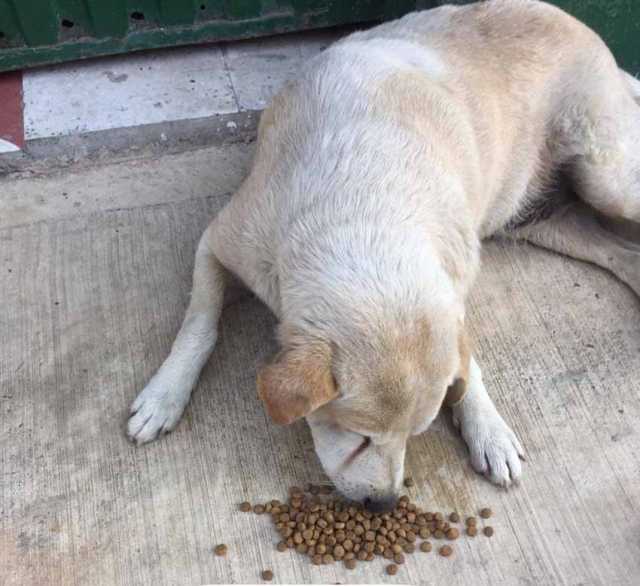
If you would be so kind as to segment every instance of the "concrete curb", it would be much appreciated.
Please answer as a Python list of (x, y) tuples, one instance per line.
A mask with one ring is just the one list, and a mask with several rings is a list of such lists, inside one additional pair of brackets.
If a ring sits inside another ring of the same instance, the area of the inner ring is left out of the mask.
[(0, 178), (22, 173), (33, 175), (49, 174), (52, 170), (76, 166), (86, 166), (181, 152), (237, 142), (251, 143), (255, 138), (260, 111), (252, 110), (201, 118), (164, 122), (126, 128), (118, 128), (75, 135), (29, 140), (23, 151), (1, 154), (0, 159)]

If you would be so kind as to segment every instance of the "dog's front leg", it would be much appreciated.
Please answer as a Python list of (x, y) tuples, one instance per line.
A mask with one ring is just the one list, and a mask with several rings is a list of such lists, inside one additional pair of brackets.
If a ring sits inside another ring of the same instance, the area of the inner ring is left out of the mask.
[(157, 436), (173, 429), (177, 424), (186, 406), (201, 371), (216, 344), (218, 320), (222, 311), (225, 287), (229, 275), (209, 247), (211, 225), (201, 239), (196, 255), (191, 300), (183, 323), (168, 357), (157, 372), (133, 402), (128, 423), (128, 434), (131, 440), (139, 444), (154, 440)]
[(524, 459), (522, 446), (513, 432), (500, 415), (488, 394), (483, 382), (480, 368), (472, 356), (470, 363), (467, 391), (462, 402), (452, 408), (454, 424), (458, 427), (468, 447), (473, 468), (479, 473), (483, 474), (494, 483), (504, 487), (518, 481), (521, 471), (520, 459)]

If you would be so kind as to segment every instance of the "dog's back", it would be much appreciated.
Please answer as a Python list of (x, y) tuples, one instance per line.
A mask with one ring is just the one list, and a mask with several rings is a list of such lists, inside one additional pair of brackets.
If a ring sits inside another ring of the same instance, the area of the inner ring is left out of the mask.
[[(277, 164), (291, 170), (291, 160), (283, 161), (282, 144), (296, 144), (294, 157), (316, 166), (317, 152), (323, 152), (322, 164), (303, 176), (312, 185), (298, 186), (293, 196), (305, 198), (321, 185), (328, 188), (338, 181), (361, 180), (349, 190), (362, 188), (372, 199), (379, 190), (369, 190), (368, 181), (378, 185), (390, 165), (401, 167), (403, 172), (394, 174), (407, 183), (397, 186), (399, 191), (410, 192), (436, 181), (441, 189), (459, 189), (472, 198), (464, 204), (484, 236), (505, 225), (524, 205), (522, 194), (536, 195), (562, 157), (558, 152), (549, 152), (549, 138), (566, 111), (575, 117), (576, 92), (584, 93), (589, 84), (583, 79), (600, 66), (609, 67), (612, 59), (598, 35), (556, 7), (527, 0), (497, 0), (460, 7), (448, 6), (408, 15), (403, 18), (345, 38), (312, 61), (304, 75), (280, 95), (265, 116), (262, 135), (269, 126), (279, 147)], [(431, 213), (460, 215), (464, 209), (436, 209)], [(301, 141), (309, 147), (305, 153), (300, 150)], [(288, 206), (293, 194), (287, 193)], [(461, 185), (451, 184), (454, 177)]]

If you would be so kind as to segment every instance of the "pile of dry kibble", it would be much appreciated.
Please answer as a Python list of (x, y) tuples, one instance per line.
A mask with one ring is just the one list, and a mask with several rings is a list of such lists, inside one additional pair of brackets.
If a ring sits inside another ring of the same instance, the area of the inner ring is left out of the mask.
[[(452, 542), (460, 537), (461, 531), (456, 525), (461, 524), (461, 516), (455, 511), (446, 516), (441, 512), (426, 511), (412, 503), (406, 495), (401, 497), (396, 508), (390, 513), (371, 513), (358, 506), (333, 497), (331, 487), (308, 485), (305, 490), (295, 486), (290, 489), (287, 504), (274, 499), (268, 503), (252, 505), (245, 501), (238, 506), (242, 512), (270, 515), (282, 539), (276, 546), (280, 553), (294, 548), (298, 553), (308, 556), (315, 565), (329, 564), (342, 561), (346, 568), (352, 570), (361, 562), (371, 561), (377, 556), (381, 556), (393, 563), (388, 564), (385, 571), (392, 576), (398, 571), (398, 565), (405, 563), (405, 555), (410, 555), (417, 551), (430, 552), (434, 549), (430, 539), (449, 541), (438, 548), (438, 553), (445, 558), (453, 554)], [(468, 516), (464, 522), (466, 536), (476, 537), (478, 530), (476, 517)], [(480, 518), (487, 519), (492, 516), (492, 511), (486, 507), (479, 511)], [(487, 525), (483, 529), (483, 534), (489, 538), (493, 535), (493, 528)], [(220, 544), (215, 550), (218, 555), (226, 555), (226, 546)], [(262, 572), (262, 579), (270, 580), (274, 577), (270, 570)], [(412, 485), (411, 479), (407, 479), (406, 486)]]

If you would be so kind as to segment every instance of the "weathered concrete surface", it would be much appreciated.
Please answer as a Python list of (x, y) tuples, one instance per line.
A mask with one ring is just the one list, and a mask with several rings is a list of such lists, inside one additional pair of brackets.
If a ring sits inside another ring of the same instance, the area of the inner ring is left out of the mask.
[[(341, 566), (315, 567), (293, 553), (278, 554), (268, 519), (236, 512), (238, 501), (282, 497), (288, 485), (323, 478), (304, 423), (283, 429), (270, 424), (254, 392), (255, 364), (274, 350), (272, 316), (255, 301), (229, 307), (224, 316), (220, 341), (178, 429), (160, 442), (138, 449), (127, 443), (123, 431), (128, 405), (167, 354), (187, 303), (195, 243), (210, 218), (220, 209), (244, 174), (252, 147), (243, 144), (145, 160), (136, 160), (42, 177), (5, 179), (0, 185), (0, 578), (2, 585), (159, 585), (257, 582), (260, 569), (273, 568), (277, 582), (467, 584), (631, 584), (640, 581), (640, 382), (640, 304), (629, 290), (599, 269), (528, 247), (494, 243), (487, 246), (483, 271), (470, 304), (470, 324), (490, 392), (525, 446), (528, 456), (522, 486), (508, 492), (499, 491), (471, 472), (463, 444), (444, 420), (410, 444), (406, 471), (418, 481), (412, 495), (427, 506), (466, 513), (488, 504), (495, 510), (495, 537), (457, 541), (453, 559), (416, 553), (394, 578), (385, 577), (381, 560), (347, 574)], [(225, 560), (211, 555), (212, 545), (226, 541), (231, 552)]]
[(35, 174), (27, 179), (23, 176), (11, 178), (0, 183), (0, 228), (32, 223), (125, 208), (135, 208), (162, 203), (178, 202), (196, 198), (230, 196), (244, 176), (255, 145), (239, 142), (152, 158), (143, 157), (114, 162), (103, 166), (88, 166), (73, 170), (60, 170), (49, 175)]

